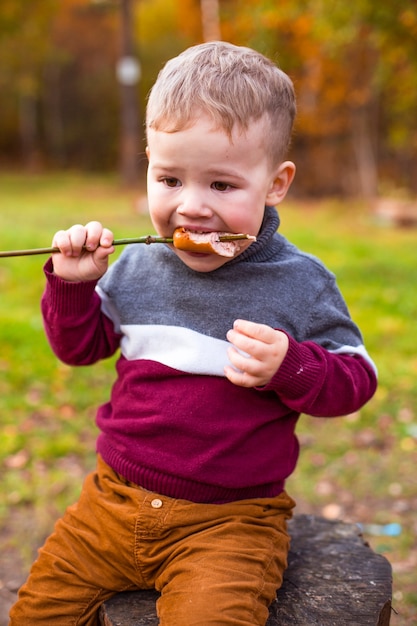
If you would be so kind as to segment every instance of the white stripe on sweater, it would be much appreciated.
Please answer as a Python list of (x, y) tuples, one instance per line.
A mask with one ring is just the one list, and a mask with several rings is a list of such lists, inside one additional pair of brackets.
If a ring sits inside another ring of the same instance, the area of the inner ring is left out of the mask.
[(224, 376), (224, 368), (226, 364), (230, 365), (227, 354), (227, 350), (230, 345), (226, 340), (221, 340), (207, 336), (189, 329), (175, 326), (153, 325), (121, 325), (121, 331), (124, 335), (121, 342), (122, 355), (129, 360), (145, 359), (154, 361), (181, 371), (194, 374)]

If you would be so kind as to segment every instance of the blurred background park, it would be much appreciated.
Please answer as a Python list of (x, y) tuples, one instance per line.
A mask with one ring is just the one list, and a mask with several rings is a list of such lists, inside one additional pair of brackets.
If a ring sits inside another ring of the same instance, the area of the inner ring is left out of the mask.
[[(298, 503), (298, 510), (359, 524), (373, 549), (385, 555), (394, 567), (393, 626), (417, 625), (417, 478), (417, 358), (416, 345), (417, 291), (415, 287), (417, 204), (417, 4), (408, 0), (327, 0), (3, 0), (0, 4), (0, 250), (48, 246), (55, 230), (96, 218), (113, 229), (117, 238), (153, 233), (146, 209), (143, 119), (147, 94), (164, 62), (190, 45), (217, 38), (252, 47), (274, 59), (294, 80), (299, 109), (290, 156), (299, 168), (290, 196), (280, 210), (283, 232), (300, 247), (321, 257), (336, 275), (353, 316), (363, 330), (365, 342), (379, 369), (380, 385), (375, 397), (360, 413), (332, 421), (301, 417), (299, 431), (302, 448), (299, 468), (287, 487)], [(55, 519), (78, 495), (82, 479), (94, 465), (95, 407), (106, 399), (115, 374), (113, 359), (90, 368), (70, 368), (56, 361), (45, 340), (38, 304), (43, 290), (42, 257), (0, 258), (0, 626), (7, 624), (7, 610), (40, 544), (51, 530)]]
[(417, 127), (416, 104), (417, 64), (417, 10), (414, 2), (393, 0), (376, 3), (371, 0), (356, 0), (349, 4), (340, 0), (180, 0), (30, 0), (2, 0), (0, 8), (0, 78), (1, 100), (0, 133), (0, 164), (30, 171), (76, 168), (85, 171), (108, 171), (120, 167), (125, 181), (135, 183), (146, 163), (138, 163), (137, 152), (143, 149), (142, 121), (147, 93), (164, 61), (187, 47), (208, 39), (222, 39), (256, 48), (273, 59), (294, 79), (299, 108), (292, 155), (301, 170), (293, 192), (313, 198), (325, 195), (360, 195), (370, 198), (382, 193), (417, 191)]

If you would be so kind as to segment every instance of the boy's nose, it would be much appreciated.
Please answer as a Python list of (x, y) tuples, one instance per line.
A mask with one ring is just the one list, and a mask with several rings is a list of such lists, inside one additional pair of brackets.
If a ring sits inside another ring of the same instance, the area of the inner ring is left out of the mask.
[(183, 216), (196, 219), (201, 218), (206, 218), (212, 216), (212, 211), (209, 206), (205, 203), (203, 198), (198, 194), (186, 194), (182, 199), (180, 203), (177, 208), (177, 213)]

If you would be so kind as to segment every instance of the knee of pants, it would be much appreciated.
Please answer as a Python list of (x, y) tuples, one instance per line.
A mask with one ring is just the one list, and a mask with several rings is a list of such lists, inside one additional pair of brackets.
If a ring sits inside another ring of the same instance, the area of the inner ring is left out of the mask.
[[(220, 584), (209, 589), (194, 589), (170, 591), (163, 593), (157, 603), (157, 609), (160, 626), (265, 626), (268, 618), (268, 607), (270, 603), (266, 598), (261, 595), (242, 591)], [(275, 597), (275, 588), (272, 596)]]
[(205, 554), (194, 549), (187, 550), (166, 567), (161, 577), (157, 578), (157, 586), (162, 593), (157, 605), (161, 626), (265, 626), (268, 616), (268, 607), (275, 598), (277, 590), (282, 582), (283, 572), (286, 566), (287, 542), (284, 536), (281, 544), (274, 543), (269, 545), (269, 550), (241, 545), (239, 551), (232, 551), (226, 554), (216, 549), (210, 554)]

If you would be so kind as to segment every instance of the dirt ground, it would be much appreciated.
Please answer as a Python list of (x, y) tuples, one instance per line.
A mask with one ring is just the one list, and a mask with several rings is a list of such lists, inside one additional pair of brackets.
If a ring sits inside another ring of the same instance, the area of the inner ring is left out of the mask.
[[(7, 626), (9, 610), (16, 599), (18, 590), (26, 579), (30, 562), (36, 558), (36, 553), (37, 547), (32, 543), (33, 532), (31, 521), (33, 519), (29, 511), (25, 510), (24, 512), (14, 511), (12, 516), (8, 521), (0, 530), (0, 626)], [(23, 543), (19, 546), (19, 541)]]
[(8, 622), (8, 613), (17, 596), (17, 591), (26, 578), (26, 569), (23, 564), (17, 548), (7, 547), (8, 539), (8, 533), (3, 532), (4, 536), (1, 541), (0, 546), (1, 551), (0, 570), (0, 626), (7, 626)]

